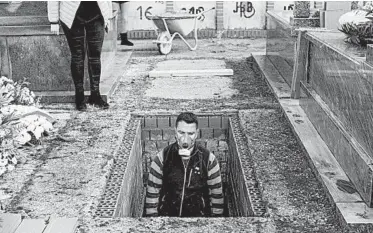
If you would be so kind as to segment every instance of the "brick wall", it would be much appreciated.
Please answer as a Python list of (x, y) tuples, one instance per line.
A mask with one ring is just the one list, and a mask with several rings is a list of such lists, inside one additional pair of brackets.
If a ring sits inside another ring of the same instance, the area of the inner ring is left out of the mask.
[[(114, 157), (114, 162), (102, 197), (95, 215), (102, 217), (142, 217), (146, 181), (151, 157), (171, 143), (175, 142), (175, 133), (174, 128), (177, 115), (153, 115), (151, 116), (132, 116), (125, 133), (120, 147)], [(225, 200), (225, 216), (237, 217), (260, 216), (266, 211), (262, 201), (255, 175), (255, 171), (245, 137), (239, 125), (237, 113), (223, 113), (222, 114), (198, 115), (200, 132), (198, 142), (203, 144), (218, 157), (221, 168)]]
[[(141, 137), (143, 148), (143, 154), (144, 164), (143, 164), (145, 176), (147, 176), (151, 160), (157, 153), (167, 146), (175, 142), (175, 128), (176, 115), (160, 115), (156, 116), (144, 116), (142, 123)], [(227, 131), (228, 133), (228, 115), (198, 115), (199, 125), (199, 133), (197, 143), (200, 143), (216, 155), (220, 163), (224, 183), (226, 180), (226, 165), (228, 154)]]
[[(242, 201), (247, 195), (247, 191), (245, 191), (246, 196), (231, 191), (231, 187), (236, 188), (236, 185), (230, 185), (231, 182), (236, 183), (240, 183), (233, 179), (241, 178), (242, 174), (235, 174), (237, 172), (242, 173), (242, 169), (234, 169), (238, 166), (236, 162), (228, 168), (228, 160), (232, 159), (232, 150), (229, 149), (229, 143), (230, 139), (228, 138), (229, 124), (229, 119), (232, 114), (220, 115), (198, 115), (199, 125), (199, 133), (197, 142), (202, 144), (216, 156), (219, 162), (221, 169), (225, 202), (224, 216), (250, 216), (241, 209), (237, 214), (235, 210), (240, 207), (240, 203), (233, 200), (236, 197), (238, 197), (237, 201)], [(158, 116), (145, 116), (142, 120), (142, 127), (141, 136), (143, 148), (144, 185), (146, 182), (151, 160), (158, 152), (171, 143), (175, 142), (175, 128), (176, 115), (160, 115)], [(249, 201), (244, 202), (244, 207), (242, 209), (249, 205)], [(241, 188), (237, 191), (240, 192), (245, 189)], [(236, 151), (233, 157), (238, 155)], [(227, 171), (232, 168), (235, 170)], [(230, 195), (234, 193), (236, 195)]]
[(143, 184), (142, 154), (141, 135), (141, 125), (138, 123), (135, 136), (133, 142), (126, 142), (132, 144), (130, 153), (125, 168), (124, 178), (122, 179), (122, 183), (120, 192), (117, 203), (116, 211), (114, 217), (138, 217), (142, 216), (143, 196), (144, 187)]
[(228, 163), (228, 177), (229, 191), (228, 195), (232, 196), (231, 198), (233, 202), (233, 208), (230, 208), (230, 212), (231, 216), (238, 217), (238, 216), (243, 217), (251, 216), (254, 214), (251, 210), (251, 203), (250, 203), (243, 169), (241, 163), (241, 157), (239, 147), (237, 144), (237, 140), (236, 136), (233, 131), (233, 127), (231, 126), (228, 131), (229, 145), (229, 151), (230, 155)]

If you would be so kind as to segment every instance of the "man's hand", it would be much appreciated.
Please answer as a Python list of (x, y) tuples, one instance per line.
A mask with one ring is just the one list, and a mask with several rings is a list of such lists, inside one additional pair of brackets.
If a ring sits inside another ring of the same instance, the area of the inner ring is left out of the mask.
[(51, 32), (56, 35), (59, 35), (60, 28), (59, 24), (54, 23), (52, 24), (51, 25)]

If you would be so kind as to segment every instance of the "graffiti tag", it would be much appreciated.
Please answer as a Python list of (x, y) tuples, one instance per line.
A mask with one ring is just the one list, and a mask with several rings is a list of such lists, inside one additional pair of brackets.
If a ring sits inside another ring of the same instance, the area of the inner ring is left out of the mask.
[(236, 2), (236, 6), (234, 10), (233, 9), (233, 13), (239, 13), (240, 15), (240, 17), (249, 18), (250, 18), (255, 15), (255, 9), (252, 3), (253, 2)]
[(149, 20), (149, 16), (153, 15), (152, 14), (150, 10), (154, 7), (151, 6), (147, 7), (144, 13), (143, 14), (143, 10), (142, 6), (140, 6), (136, 9), (140, 12), (139, 13), (140, 20), (143, 20), (143, 16), (144, 17)]
[(284, 10), (293, 10), (294, 4), (289, 4), (288, 6), (284, 6)]
[[(204, 7), (199, 6), (201, 7), (196, 8), (198, 7), (192, 7), (188, 9), (188, 13), (191, 14), (198, 14), (204, 11)], [(206, 17), (202, 14), (198, 19), (198, 20), (202, 20), (202, 22), (205, 18)], [(187, 9), (185, 8), (183, 8), (180, 10), (187, 11)]]

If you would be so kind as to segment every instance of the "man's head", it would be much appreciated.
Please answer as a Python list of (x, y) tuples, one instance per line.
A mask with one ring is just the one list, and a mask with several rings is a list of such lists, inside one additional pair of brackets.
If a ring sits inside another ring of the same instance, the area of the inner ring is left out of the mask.
[(175, 125), (176, 137), (179, 147), (185, 149), (190, 149), (194, 146), (196, 138), (197, 138), (198, 130), (198, 120), (196, 115), (190, 112), (183, 112), (177, 117)]

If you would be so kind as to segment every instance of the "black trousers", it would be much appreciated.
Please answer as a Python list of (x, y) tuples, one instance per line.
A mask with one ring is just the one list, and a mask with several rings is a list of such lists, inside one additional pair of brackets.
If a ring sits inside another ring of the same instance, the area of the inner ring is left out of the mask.
[(95, 92), (99, 93), (99, 87), (101, 71), (101, 61), (100, 61), (103, 42), (105, 34), (105, 29), (104, 20), (101, 14), (97, 14), (94, 16), (88, 18), (81, 18), (79, 15), (80, 10), (78, 10), (72, 26), (70, 29), (62, 22), (62, 27), (67, 39), (68, 44), (71, 52), (71, 70), (72, 76), (75, 86), (75, 90), (78, 92), (84, 91), (83, 84), (84, 86), (84, 63), (86, 51), (88, 56), (88, 71), (90, 79), (90, 84), (91, 94)]

